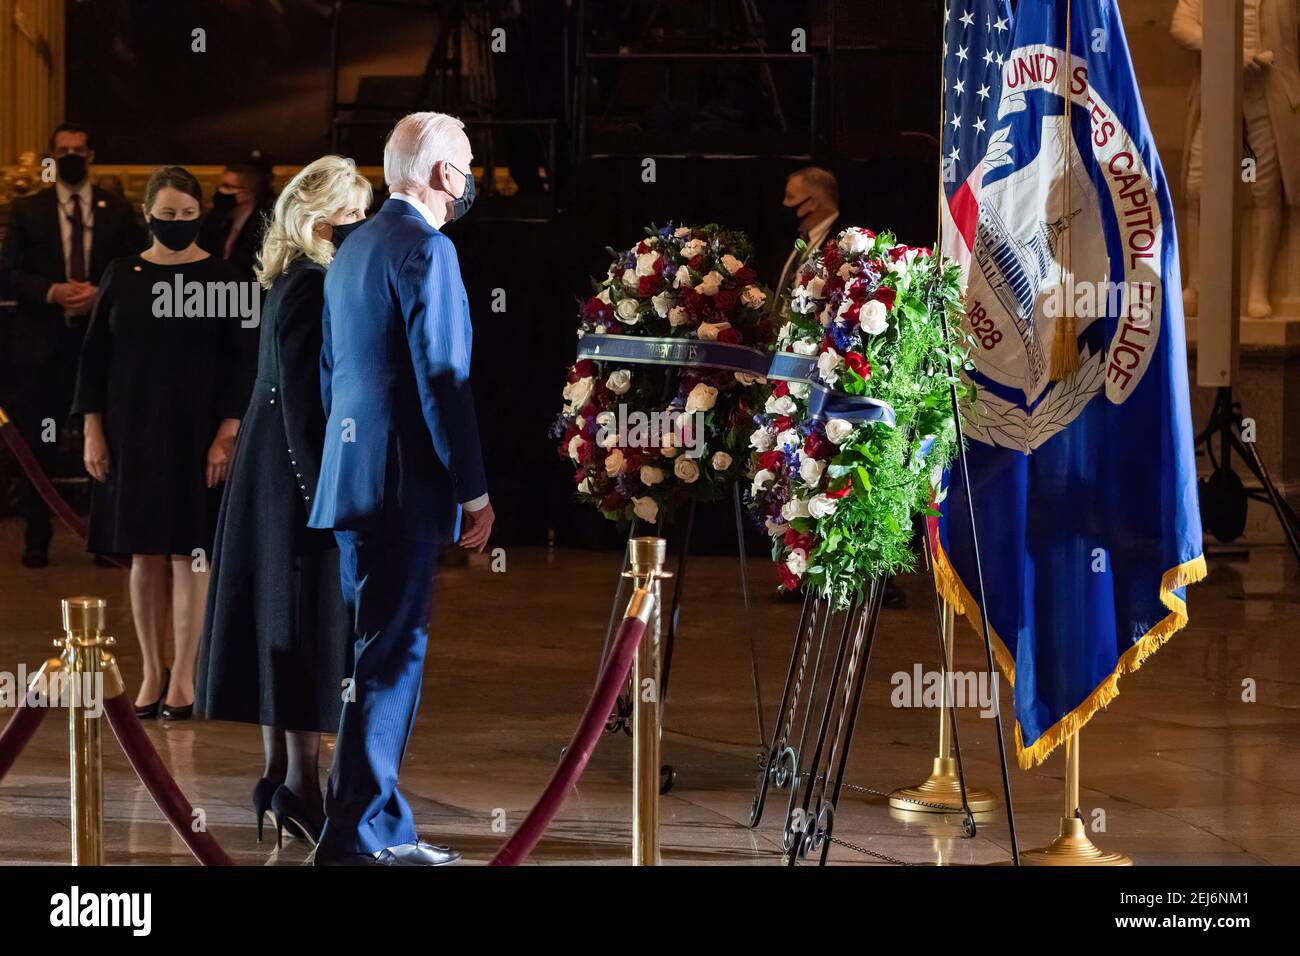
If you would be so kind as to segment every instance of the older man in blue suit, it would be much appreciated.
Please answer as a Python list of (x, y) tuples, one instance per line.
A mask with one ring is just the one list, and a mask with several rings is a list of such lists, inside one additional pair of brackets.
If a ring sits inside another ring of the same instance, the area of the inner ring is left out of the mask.
[(459, 120), (441, 113), (411, 113), (397, 124), (385, 145), (384, 168), (391, 198), (341, 244), (326, 277), (321, 389), (328, 421), (319, 480), (309, 526), (334, 529), (340, 545), (342, 592), (356, 623), (355, 672), (347, 690), (325, 806), (327, 821), (315, 856), (318, 864), (439, 865), (459, 860), (457, 851), (419, 841), (409, 806), (397, 789), (398, 772), (419, 702), (435, 567), (440, 546), (452, 533), (458, 503), (465, 512), (461, 546), (481, 551), (488, 541), (494, 517), (488, 496), (469, 380), (471, 325), (455, 247), (439, 228), (466, 212), (474, 198), (470, 145)]

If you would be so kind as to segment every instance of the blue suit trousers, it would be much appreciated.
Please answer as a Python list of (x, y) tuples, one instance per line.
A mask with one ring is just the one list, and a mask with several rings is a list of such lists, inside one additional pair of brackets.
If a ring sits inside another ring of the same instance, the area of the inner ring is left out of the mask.
[(338, 531), (343, 599), (354, 621), (356, 639), (353, 684), (345, 695), (325, 805), (327, 821), (317, 854), (325, 858), (358, 852), (373, 853), (385, 848), (416, 841), (417, 834), (409, 806), (397, 789), (398, 773), (411, 732), (420, 697), (437, 558), (440, 546), (435, 538), (355, 531)]

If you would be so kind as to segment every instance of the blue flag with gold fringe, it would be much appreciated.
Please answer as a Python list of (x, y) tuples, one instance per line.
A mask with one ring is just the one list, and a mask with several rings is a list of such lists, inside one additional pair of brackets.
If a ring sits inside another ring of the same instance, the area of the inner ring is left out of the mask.
[(1119, 676), (1132, 672), (1188, 621), (1184, 587), (1205, 576), (1196, 486), (1176, 233), (1170, 192), (1143, 108), (1115, 0), (1019, 0), (1009, 43), (994, 53), (1000, 89), (982, 121), (976, 195), (945, 204), (943, 247), (968, 251), (966, 323), (977, 344), (969, 377), (978, 394), (965, 419), (971, 487), (985, 579), (987, 608), (974, 600), (974, 558), (963, 482), (951, 479), (933, 540), (940, 591), (977, 627), (986, 612), (997, 663), (1014, 688), (1017, 751), (1021, 767), (1033, 767), (1118, 694)]

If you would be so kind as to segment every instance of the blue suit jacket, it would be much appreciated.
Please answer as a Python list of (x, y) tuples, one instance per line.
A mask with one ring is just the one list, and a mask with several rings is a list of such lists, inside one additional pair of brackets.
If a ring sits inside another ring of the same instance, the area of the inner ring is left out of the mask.
[(451, 532), (457, 503), (471, 501), (487, 491), (469, 377), (472, 335), (467, 302), (454, 244), (407, 202), (391, 198), (341, 245), (325, 277), (321, 389), (327, 423), (319, 481), (309, 520), (310, 527), (363, 531), (385, 530), (409, 535), (442, 536)]

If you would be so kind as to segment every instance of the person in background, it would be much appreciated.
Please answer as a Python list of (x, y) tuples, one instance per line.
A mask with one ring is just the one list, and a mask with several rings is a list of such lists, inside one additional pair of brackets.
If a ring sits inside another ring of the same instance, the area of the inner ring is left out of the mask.
[[(256, 331), (213, 290), (238, 287), (238, 276), (228, 264), (197, 247), (201, 202), (200, 183), (185, 169), (170, 165), (154, 172), (145, 187), (143, 211), (154, 242), (143, 253), (114, 260), (105, 270), (81, 353), (73, 411), (84, 416), (84, 461), (93, 485), (87, 551), (131, 555), (129, 586), (132, 614), (142, 653), (143, 679), (136, 697), (136, 713), (143, 718), (186, 719), (192, 715), (194, 672), (221, 481), (226, 479), (238, 427), (249, 397)], [(193, 297), (167, 307), (166, 290), (197, 282), (206, 290), (198, 315), (192, 314)], [(170, 672), (164, 668), (163, 643), (170, 618), (175, 646)]]
[(337, 733), (343, 681), (349, 670), (353, 626), (340, 593), (338, 549), (332, 533), (307, 528), (307, 516), (316, 487), (326, 422), (319, 389), (325, 273), (346, 234), (363, 221), (373, 190), (350, 159), (326, 155), (299, 171), (280, 194), (258, 259), (257, 278), (269, 292), (262, 310), (257, 378), (241, 427), (218, 521), (198, 671), (196, 711), (204, 717), (261, 724), (265, 766), (252, 794), (260, 841), (265, 813), (273, 810), (279, 845), (286, 822), (291, 834), (316, 842), (325, 824), (318, 768), (320, 733)]
[[(95, 157), (86, 128), (66, 122), (53, 131), (49, 144), (56, 179), (53, 187), (14, 201), (0, 259), (7, 286), (18, 303), (12, 329), (11, 361), (13, 372), (11, 407), (14, 420), (41, 467), (48, 473), (56, 466), (57, 437), (68, 416), (76, 381), (77, 365), (90, 313), (106, 266), (114, 259), (144, 249), (145, 237), (133, 220), (131, 208), (121, 196), (92, 185), (90, 167)], [(46, 567), (53, 530), (50, 511), (30, 484), (22, 483), (17, 507), (26, 524), (22, 565), (31, 568)]]
[(256, 166), (247, 163), (231, 165), (226, 169), (213, 195), (212, 207), (201, 228), (198, 243), (200, 247), (214, 256), (225, 260), (236, 269), (241, 279), (254, 280), (257, 254), (261, 248), (268, 218), (273, 209), (274, 195), (269, 177)]
[(778, 280), (774, 289), (777, 308), (783, 311), (787, 308), (795, 277), (809, 252), (835, 236), (849, 224), (840, 221), (838, 184), (833, 172), (822, 167), (810, 166), (797, 170), (789, 175), (786, 182), (782, 203), (790, 222), (790, 232), (794, 234), (778, 248), (788, 250), (777, 274)]

